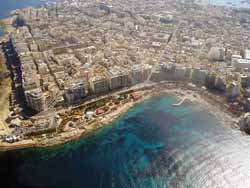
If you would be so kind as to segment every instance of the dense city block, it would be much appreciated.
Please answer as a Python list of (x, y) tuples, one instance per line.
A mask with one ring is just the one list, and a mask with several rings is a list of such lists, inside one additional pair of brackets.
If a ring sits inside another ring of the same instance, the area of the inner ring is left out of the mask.
[[(216, 100), (227, 107), (229, 111), (238, 116), (250, 111), (250, 11), (245, 9), (236, 9), (207, 5), (201, 5), (191, 1), (185, 1), (159, 0), (155, 1), (147, 0), (106, 1), (80, 0), (60, 0), (55, 3), (50, 3), (37, 8), (30, 7), (12, 12), (11, 17), (3, 21), (6, 27), (10, 25), (15, 28), (2, 43), (3, 48), (13, 80), (13, 88), (11, 104), (11, 113), (7, 119), (8, 123), (13, 125), (7, 141), (19, 140), (31, 135), (43, 135), (49, 133), (55, 134), (68, 131), (68, 127), (76, 127), (81, 124), (92, 125), (95, 119), (100, 116), (113, 111), (117, 108), (131, 101), (135, 101), (147, 91), (146, 87), (164, 82), (188, 89), (207, 93), (215, 96)], [(244, 114), (246, 120), (249, 114)]]

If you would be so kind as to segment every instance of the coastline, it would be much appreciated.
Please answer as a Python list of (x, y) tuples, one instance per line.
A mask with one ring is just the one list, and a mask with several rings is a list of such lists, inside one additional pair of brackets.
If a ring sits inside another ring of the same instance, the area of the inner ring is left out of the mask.
[(1, 19), (0, 17), (0, 30), (2, 33), (0, 35), (0, 41), (9, 40), (8, 37), (9, 39), (9, 34), (15, 31), (16, 28), (12, 25), (13, 21), (13, 19), (17, 18), (14, 16), (9, 16), (11, 17)]
[[(220, 104), (216, 103), (213, 104), (204, 93), (198, 91), (190, 90), (189, 89), (180, 87), (181, 88), (167, 88), (161, 89), (161, 85), (157, 85), (156, 87), (153, 87), (153, 89), (147, 90), (146, 95), (143, 95), (139, 100), (130, 102), (123, 104), (116, 110), (110, 113), (103, 115), (86, 127), (73, 128), (68, 131), (60, 133), (50, 138), (35, 138), (21, 141), (9, 144), (10, 143), (0, 143), (0, 151), (5, 151), (21, 149), (30, 148), (40, 148), (51, 147), (67, 143), (76, 140), (81, 139), (95, 133), (99, 129), (103, 128), (111, 123), (116, 120), (125, 113), (131, 108), (140, 103), (155, 96), (166, 95), (173, 95), (177, 97), (181, 101), (184, 97), (189, 100), (193, 103), (199, 104), (203, 106), (214, 116), (219, 120), (222, 126), (230, 126), (230, 128), (235, 128), (239, 129), (238, 121), (238, 117), (234, 117), (227, 109), (222, 110)], [(179, 108), (178, 107), (173, 108)]]
[(69, 131), (65, 132), (63, 132), (55, 136), (55, 137), (44, 140), (36, 139), (38, 138), (25, 140), (19, 142), (8, 144), (10, 143), (0, 143), (0, 152), (3, 151), (7, 151), (19, 149), (34, 148), (42, 148), (55, 146), (67, 143), (78, 139), (83, 138), (92, 134), (96, 131), (100, 129), (114, 121), (129, 110), (132, 107), (137, 104), (142, 102), (147, 99), (148, 99), (152, 96), (148, 95), (143, 97), (139, 100), (135, 102), (130, 102), (122, 106), (120, 109), (109, 114), (106, 114), (104, 118), (98, 120), (89, 125), (87, 129), (79, 128), (73, 129)]

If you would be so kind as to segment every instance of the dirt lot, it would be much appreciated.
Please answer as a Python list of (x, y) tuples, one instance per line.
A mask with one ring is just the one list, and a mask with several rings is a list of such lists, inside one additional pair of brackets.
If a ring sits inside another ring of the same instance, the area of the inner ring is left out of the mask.
[[(8, 131), (8, 129), (5, 123), (5, 119), (6, 119), (9, 113), (9, 98), (11, 91), (11, 79), (9, 78), (5, 78), (7, 79), (0, 80), (0, 134), (4, 132), (2, 131)], [(5, 65), (5, 60), (4, 62), (3, 56), (2, 58), (0, 53), (0, 72), (5, 72), (7, 69)]]

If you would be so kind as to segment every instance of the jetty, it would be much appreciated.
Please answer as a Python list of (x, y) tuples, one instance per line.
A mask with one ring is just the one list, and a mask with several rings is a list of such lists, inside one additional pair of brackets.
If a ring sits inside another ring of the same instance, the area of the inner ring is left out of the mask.
[(187, 101), (192, 102), (192, 100), (186, 97), (184, 97), (181, 101), (175, 104), (172, 104), (172, 106), (176, 107), (180, 106), (185, 102)]

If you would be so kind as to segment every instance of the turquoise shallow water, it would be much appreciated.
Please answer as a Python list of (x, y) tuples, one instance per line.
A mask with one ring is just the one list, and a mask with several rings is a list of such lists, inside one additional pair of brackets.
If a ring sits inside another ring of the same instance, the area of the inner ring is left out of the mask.
[(223, 187), (249, 187), (250, 181), (249, 137), (220, 124), (218, 120), (199, 104), (172, 108), (172, 104), (178, 101), (175, 96), (162, 96), (153, 98), (133, 108), (119, 119), (90, 137), (52, 148), (46, 149), (25, 150), (16, 152), (11, 152), (0, 155), (0, 175), (6, 183), (7, 187), (33, 188), (48, 187), (63, 187), (112, 188), (159, 188), (163, 187), (172, 188), (190, 187), (195, 188), (206, 187), (210, 188)]
[[(115, 187), (122, 188), (151, 188), (192, 187), (196, 188), (205, 187), (211, 188), (222, 187), (250, 187), (250, 169), (249, 148), (250, 138), (241, 134), (240, 132), (223, 126), (200, 105), (175, 108), (170, 105), (178, 100), (174, 97), (157, 97), (135, 107), (112, 124), (99, 131), (93, 136), (53, 148), (47, 149), (25, 150), (0, 154), (0, 167), (1, 187), (26, 188), (60, 187), (107, 188)], [(37, 0), (0, 0), (0, 18), (6, 17), (9, 11), (18, 8), (22, 8), (29, 5), (37, 6)], [(224, 0), (222, 4), (218, 0), (217, 4), (224, 5)]]

